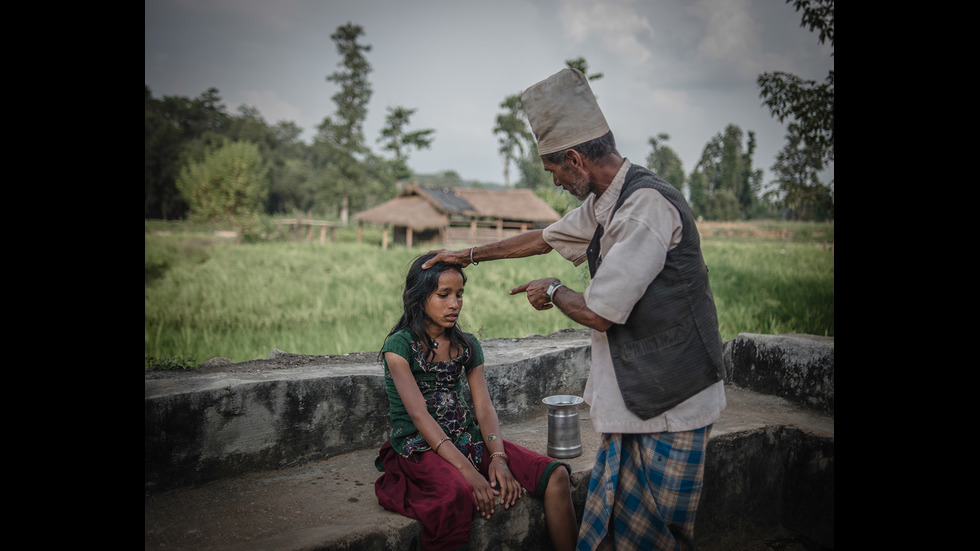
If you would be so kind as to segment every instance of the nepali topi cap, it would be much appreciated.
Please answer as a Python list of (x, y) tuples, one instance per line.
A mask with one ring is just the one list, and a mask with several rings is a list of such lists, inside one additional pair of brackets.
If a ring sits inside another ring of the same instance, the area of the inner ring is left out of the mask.
[(521, 97), (523, 106), (538, 144), (538, 154), (543, 155), (566, 149), (602, 136), (609, 132), (609, 127), (584, 74), (576, 69), (566, 68), (525, 90)]

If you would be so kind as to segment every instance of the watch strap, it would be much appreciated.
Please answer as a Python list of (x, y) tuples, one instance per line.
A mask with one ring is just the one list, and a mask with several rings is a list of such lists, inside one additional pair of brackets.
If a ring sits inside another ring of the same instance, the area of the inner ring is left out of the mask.
[(564, 286), (560, 281), (556, 281), (551, 283), (548, 288), (546, 292), (547, 297), (549, 302), (553, 302), (553, 296), (557, 289)]

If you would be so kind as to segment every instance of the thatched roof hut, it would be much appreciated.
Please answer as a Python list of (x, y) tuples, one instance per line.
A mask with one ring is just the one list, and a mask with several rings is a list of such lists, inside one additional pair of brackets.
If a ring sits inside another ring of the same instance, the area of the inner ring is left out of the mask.
[[(530, 190), (525, 189), (501, 191), (465, 188), (428, 188), (408, 183), (396, 198), (357, 214), (353, 218), (359, 222), (393, 227), (396, 241), (411, 245), (415, 240), (437, 242), (450, 246), (481, 244), (512, 236), (535, 227), (543, 227), (561, 218), (554, 210)], [(387, 228), (385, 234), (385, 247), (387, 239)]]
[(441, 228), (447, 226), (449, 222), (449, 216), (444, 212), (440, 212), (428, 202), (417, 196), (399, 196), (383, 204), (359, 213), (354, 216), (355, 221), (383, 225), (412, 228), (415, 232)]

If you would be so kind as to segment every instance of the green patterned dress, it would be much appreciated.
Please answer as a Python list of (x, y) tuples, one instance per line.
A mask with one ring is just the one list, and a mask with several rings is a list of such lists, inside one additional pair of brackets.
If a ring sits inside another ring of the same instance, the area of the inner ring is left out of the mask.
[[(426, 403), (427, 409), (459, 450), (477, 465), (481, 464), (485, 448), (479, 426), (471, 406), (462, 394), (462, 381), (472, 370), (484, 363), (482, 347), (472, 334), (466, 334), (470, 343), (458, 356), (448, 361), (426, 362), (424, 347), (408, 328), (389, 336), (381, 352), (392, 352), (406, 359)], [(389, 415), (392, 425), (390, 444), (397, 453), (409, 459), (431, 449), (412, 421), (400, 397), (390, 374), (386, 360), (384, 366), (386, 390), (389, 402)]]

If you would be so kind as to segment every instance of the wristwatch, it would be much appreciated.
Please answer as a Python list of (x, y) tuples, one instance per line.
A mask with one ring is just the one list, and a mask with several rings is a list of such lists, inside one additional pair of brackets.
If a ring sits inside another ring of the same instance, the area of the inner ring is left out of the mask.
[(560, 281), (555, 281), (550, 284), (546, 291), (546, 295), (548, 299), (548, 302), (553, 302), (553, 296), (556, 291), (559, 287), (565, 287)]

